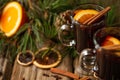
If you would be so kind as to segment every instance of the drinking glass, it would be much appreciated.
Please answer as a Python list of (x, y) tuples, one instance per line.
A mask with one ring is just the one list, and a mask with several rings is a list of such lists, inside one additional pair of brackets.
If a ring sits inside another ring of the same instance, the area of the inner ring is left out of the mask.
[[(120, 77), (118, 76), (120, 72), (120, 67), (119, 69), (120, 65), (120, 44), (115, 44), (107, 46), (102, 46), (102, 44), (106, 38), (107, 36), (111, 36), (119, 40), (120, 40), (120, 27), (105, 27), (107, 28), (103, 28), (95, 32), (97, 33), (94, 34), (93, 41), (95, 45), (95, 48), (93, 49), (83, 49), (85, 50), (81, 51), (80, 58), (81, 56), (80, 60), (82, 65), (80, 65), (83, 69), (87, 71), (87, 70), (89, 70), (88, 72), (92, 74), (92, 76), (94, 72), (96, 74), (94, 75), (97, 79), (98, 77), (98, 80), (120, 80)], [(91, 60), (89, 60), (89, 54), (90, 56), (90, 58)], [(85, 61), (88, 59), (89, 61)], [(84, 60), (81, 59), (86, 59)], [(89, 64), (87, 63), (89, 62)]]
[(95, 47), (96, 48), (100, 48), (98, 47), (102, 46), (102, 42), (104, 41), (107, 36), (111, 36), (116, 38), (120, 40), (120, 27), (108, 27), (100, 29), (97, 31), (96, 32), (94, 35), (93, 40)]
[(120, 80), (120, 45), (115, 45), (111, 46), (108, 46), (100, 48), (97, 50), (96, 61), (98, 68), (98, 69), (95, 73), (95, 78), (97, 76), (98, 79), (107, 80)]
[(95, 32), (97, 30), (105, 26), (105, 16), (107, 15), (105, 15), (98, 20), (94, 23), (90, 25), (84, 25), (81, 23), (75, 20), (74, 19), (75, 11), (80, 10), (89, 9), (93, 9), (99, 11), (103, 10), (104, 8), (98, 5), (94, 4), (81, 4), (81, 5), (73, 10), (72, 9), (69, 15), (71, 24), (70, 22), (69, 26), (68, 24), (63, 24), (60, 29), (59, 34), (59, 38), (62, 44), (66, 46), (71, 46), (75, 47), (78, 52), (79, 52), (84, 49), (86, 48), (90, 48), (88, 47), (93, 48), (94, 46), (93, 47), (93, 42), (92, 38), (93, 40), (93, 35)]
[(96, 57), (94, 53), (95, 53), (93, 49), (87, 48), (83, 50), (82, 50), (79, 57), (79, 63), (81, 70), (82, 68), (83, 73), (81, 73), (81, 75), (88, 76), (93, 76), (94, 70), (93, 72), (94, 69)]

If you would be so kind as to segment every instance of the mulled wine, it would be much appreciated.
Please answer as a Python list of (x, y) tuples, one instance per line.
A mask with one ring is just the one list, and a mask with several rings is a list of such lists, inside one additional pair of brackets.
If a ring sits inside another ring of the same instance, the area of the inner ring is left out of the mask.
[(102, 46), (109, 45), (119, 45), (120, 43), (120, 27), (108, 27), (100, 29), (97, 31), (96, 32), (94, 35), (93, 39), (95, 47), (98, 48)]
[(97, 61), (98, 71), (96, 72), (98, 77), (101, 79), (99, 80), (120, 80), (120, 45), (115, 45), (117, 46), (113, 45), (115, 46), (109, 46), (99, 49), (97, 53)]
[(98, 76), (100, 80), (120, 80), (120, 75), (119, 77), (120, 73), (120, 34), (119, 30), (120, 32), (120, 27), (105, 27), (107, 28), (103, 28), (99, 30), (95, 33), (94, 37), (93, 41), (94, 39), (95, 48), (97, 49), (96, 54), (96, 56), (97, 70), (95, 70), (96, 74), (96, 76)]
[[(80, 5), (77, 9), (76, 8), (74, 12), (76, 12), (72, 15), (74, 15), (74, 20), (77, 22), (73, 25), (75, 26), (76, 34), (77, 38), (76, 36), (76, 47), (78, 52), (82, 52), (80, 51), (86, 48), (94, 48), (93, 37), (94, 34), (97, 30), (102, 28), (105, 27), (105, 21), (106, 15), (103, 16), (93, 23), (89, 25), (85, 24), (83, 24), (86, 20), (90, 18), (90, 17), (99, 13), (99, 11), (103, 10), (103, 7), (99, 6), (100, 5), (90, 4), (82, 4), (84, 5)], [(79, 18), (84, 18), (82, 19), (77, 19)], [(89, 18), (88, 16), (89, 14)]]

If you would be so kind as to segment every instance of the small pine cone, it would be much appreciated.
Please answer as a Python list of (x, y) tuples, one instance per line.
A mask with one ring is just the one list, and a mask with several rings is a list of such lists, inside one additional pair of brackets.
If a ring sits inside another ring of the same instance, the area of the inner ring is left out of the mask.
[(58, 28), (62, 26), (64, 24), (71, 24), (71, 17), (70, 19), (71, 14), (71, 10), (67, 10), (67, 11), (60, 13), (58, 17), (56, 19), (55, 26)]

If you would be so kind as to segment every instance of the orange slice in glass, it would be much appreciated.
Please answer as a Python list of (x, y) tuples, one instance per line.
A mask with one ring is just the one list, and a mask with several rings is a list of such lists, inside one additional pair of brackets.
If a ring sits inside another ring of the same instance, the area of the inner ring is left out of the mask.
[(120, 40), (116, 38), (111, 36), (107, 36), (101, 45), (103, 46), (116, 45), (120, 45)]
[(81, 10), (75, 14), (74, 19), (77, 21), (81, 23), (85, 23), (83, 22), (95, 15), (98, 14), (98, 11), (91, 9), (87, 9), (85, 10)]
[(25, 13), (22, 7), (18, 2), (14, 1), (9, 3), (4, 7), (2, 14), (1, 13), (0, 26), (1, 30), (4, 32), (7, 37), (10, 37), (15, 34), (21, 25), (21, 24), (25, 22), (25, 19), (22, 19), (25, 17)]

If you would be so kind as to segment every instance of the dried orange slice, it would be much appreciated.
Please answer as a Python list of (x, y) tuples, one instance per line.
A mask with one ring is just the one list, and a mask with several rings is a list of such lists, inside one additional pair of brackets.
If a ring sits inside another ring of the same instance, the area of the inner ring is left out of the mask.
[(10, 37), (15, 34), (21, 25), (21, 24), (25, 22), (25, 19), (22, 19), (25, 17), (25, 13), (22, 7), (18, 2), (14, 1), (12, 2), (10, 2), (5, 6), (1, 15), (0, 23), (0, 27), (3, 32), (4, 32), (7, 37)]
[[(40, 48), (35, 54), (35, 58), (36, 58), (33, 63), (34, 65), (40, 68), (47, 69), (54, 67), (56, 67), (61, 61), (62, 57), (60, 53), (60, 52), (53, 48), (50, 50), (54, 52), (50, 53), (49, 52), (49, 56), (47, 56), (44, 58), (43, 59), (39, 58), (39, 54), (40, 55), (42, 51), (45, 51), (49, 49), (48, 47), (42, 47), (44, 48)], [(51, 55), (52, 55), (52, 56), (51, 57)]]
[(78, 11), (74, 17), (75, 20), (81, 23), (82, 23), (91, 17), (99, 13), (98, 12), (98, 11), (91, 9), (87, 9), (85, 10), (80, 10), (79, 13)]

